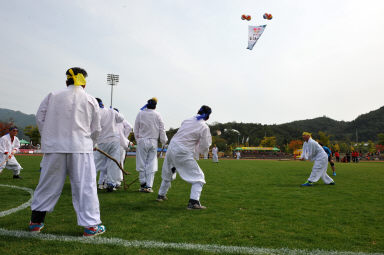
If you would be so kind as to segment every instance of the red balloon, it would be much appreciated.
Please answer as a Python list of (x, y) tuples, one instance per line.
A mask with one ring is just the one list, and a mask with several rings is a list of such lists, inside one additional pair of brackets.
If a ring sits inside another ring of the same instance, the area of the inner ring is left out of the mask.
[(265, 19), (271, 20), (272, 19), (272, 15), (267, 13), (266, 12), (263, 16), (264, 20)]
[(272, 18), (272, 14), (268, 13), (264, 13), (263, 18), (269, 20), (273, 19)]
[(250, 15), (246, 15), (244, 13), (241, 17), (242, 20), (249, 20), (247, 21), (251, 20), (251, 16)]

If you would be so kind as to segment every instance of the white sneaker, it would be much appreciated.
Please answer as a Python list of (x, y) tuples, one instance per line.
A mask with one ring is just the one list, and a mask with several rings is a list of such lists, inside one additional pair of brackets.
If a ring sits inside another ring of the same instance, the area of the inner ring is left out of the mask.
[(147, 189), (143, 192), (149, 193), (153, 193), (153, 192), (152, 188), (145, 188)]

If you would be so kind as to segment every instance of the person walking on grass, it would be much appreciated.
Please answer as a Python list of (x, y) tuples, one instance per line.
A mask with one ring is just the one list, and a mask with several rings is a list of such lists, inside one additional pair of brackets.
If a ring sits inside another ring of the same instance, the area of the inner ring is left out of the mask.
[(152, 98), (148, 100), (146, 105), (141, 108), (136, 118), (134, 126), (134, 135), (137, 143), (136, 152), (136, 169), (139, 173), (140, 186), (139, 192), (151, 193), (153, 185), (155, 173), (158, 169), (158, 161), (157, 157), (158, 139), (160, 138), (163, 147), (163, 149), (168, 140), (165, 130), (163, 121), (160, 113), (155, 110), (157, 105), (157, 98)]
[(14, 155), (14, 154), (18, 152), (20, 147), (20, 143), (18, 137), (17, 138), (18, 130), (17, 128), (18, 127), (14, 126), (9, 128), (9, 133), (5, 135), (0, 138), (0, 158), (1, 162), (0, 169), (0, 173), (2, 172), (4, 168), (6, 168), (10, 170), (13, 170), (13, 178), (16, 179), (21, 179), (20, 174), (21, 169), (23, 169), (16, 159)]
[(216, 163), (217, 163), (219, 162), (218, 157), (218, 148), (216, 147), (216, 143), (212, 149), (212, 161)]
[(85, 92), (87, 72), (83, 68), (75, 67), (66, 71), (67, 79), (65, 89), (51, 93), (45, 97), (40, 105), (36, 115), (36, 120), (41, 136), (41, 149), (44, 154), (41, 164), (41, 172), (39, 182), (35, 191), (31, 207), (32, 212), (29, 227), (30, 232), (39, 232), (43, 229), (46, 212), (52, 212), (61, 194), (67, 174), (71, 183), (72, 201), (77, 217), (77, 223), (84, 228), (83, 236), (93, 236), (105, 233), (105, 226), (101, 225), (99, 203), (96, 182), (96, 172), (93, 154), (93, 148), (101, 129), (99, 107), (96, 99)]
[(189, 202), (188, 203), (187, 209), (206, 209), (206, 207), (200, 204), (200, 197), (205, 180), (205, 177), (195, 158), (196, 155), (203, 154), (208, 151), (212, 143), (212, 139), (208, 125), (206, 123), (212, 111), (210, 107), (203, 105), (199, 110), (197, 115), (182, 122), (181, 126), (170, 142), (162, 167), (162, 181), (160, 189), (159, 189), (157, 201), (161, 202), (167, 199), (166, 195), (171, 185), (171, 181), (176, 178), (176, 172), (179, 173), (180, 177), (188, 183), (192, 184)]
[(307, 160), (314, 161), (314, 163), (311, 174), (307, 181), (300, 186), (313, 186), (313, 183), (317, 182), (321, 177), (325, 184), (334, 185), (335, 183), (332, 178), (328, 176), (326, 172), (328, 164), (328, 156), (324, 150), (316, 141), (311, 138), (311, 134), (307, 132), (303, 132), (302, 137), (303, 141), (304, 141), (302, 153), (300, 159), (303, 160)]

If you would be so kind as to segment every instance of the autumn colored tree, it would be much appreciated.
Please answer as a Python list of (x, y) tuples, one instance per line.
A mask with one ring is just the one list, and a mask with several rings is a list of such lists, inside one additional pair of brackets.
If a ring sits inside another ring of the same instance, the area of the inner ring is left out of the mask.
[(383, 153), (384, 151), (384, 145), (378, 144), (376, 146), (376, 152), (378, 152)]
[(226, 149), (227, 144), (227, 140), (226, 140), (223, 138), (219, 136), (212, 136), (212, 148), (215, 143), (219, 150), (220, 151), (225, 151)]
[(303, 146), (303, 141), (301, 140), (293, 140), (289, 143), (288, 147), (290, 151), (291, 152), (295, 151), (297, 149), (301, 149)]
[(340, 146), (337, 144), (334, 144), (330, 145), (330, 148), (332, 152), (337, 152), (335, 151), (340, 152)]
[(273, 137), (264, 137), (260, 144), (260, 146), (265, 147), (275, 147), (276, 145), (276, 137), (272, 136)]
[(319, 135), (318, 142), (325, 146), (329, 147), (330, 141), (330, 135), (327, 135), (325, 132), (319, 131), (318, 134)]
[(373, 141), (369, 140), (367, 143), (367, 147), (369, 152), (372, 153), (374, 153), (376, 151), (376, 147)]
[(9, 131), (9, 129), (12, 125), (13, 127), (13, 122), (0, 122), (0, 137), (8, 133)]
[(131, 132), (128, 137), (128, 140), (134, 144), (136, 144), (136, 142), (135, 137), (133, 132)]

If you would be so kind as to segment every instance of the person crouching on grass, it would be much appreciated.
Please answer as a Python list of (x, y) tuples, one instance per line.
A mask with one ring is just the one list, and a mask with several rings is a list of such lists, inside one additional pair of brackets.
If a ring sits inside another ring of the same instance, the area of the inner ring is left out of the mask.
[(66, 71), (67, 79), (67, 88), (49, 94), (41, 103), (36, 115), (36, 120), (41, 136), (41, 149), (44, 154), (41, 164), (42, 168), (38, 185), (35, 191), (31, 207), (32, 212), (29, 227), (30, 232), (39, 232), (44, 226), (45, 212), (52, 212), (61, 194), (67, 174), (71, 184), (73, 206), (77, 215), (77, 223), (84, 228), (83, 236), (95, 236), (105, 232), (105, 227), (101, 225), (99, 203), (96, 182), (96, 171), (93, 153), (93, 147), (101, 130), (100, 121), (99, 105), (95, 98), (84, 92), (87, 74), (83, 68), (74, 67)]
[(162, 168), (162, 181), (160, 189), (159, 189), (157, 201), (161, 202), (167, 199), (166, 195), (171, 185), (171, 181), (176, 178), (176, 172), (179, 173), (180, 177), (187, 182), (192, 184), (189, 202), (187, 208), (188, 209), (206, 209), (206, 207), (200, 204), (200, 197), (204, 183), (206, 183), (204, 173), (200, 168), (194, 157), (209, 151), (212, 141), (210, 130), (206, 123), (212, 111), (210, 107), (203, 105), (198, 112), (198, 115), (183, 121), (179, 129), (172, 139), (168, 147)]
[(335, 183), (332, 178), (327, 175), (328, 159), (327, 153), (324, 150), (316, 141), (311, 138), (311, 134), (307, 132), (303, 132), (302, 137), (303, 141), (304, 141), (302, 153), (300, 159), (303, 160), (309, 160), (314, 161), (314, 163), (311, 174), (307, 181), (300, 186), (313, 186), (313, 183), (317, 182), (321, 177), (325, 184), (334, 185)]
[(321, 143), (319, 143), (320, 147), (321, 145), (322, 147), (327, 154), (328, 156), (328, 162), (330, 163), (332, 171), (333, 171), (333, 176), (336, 176), (335, 167), (334, 160), (333, 162), (332, 155), (332, 151), (326, 146), (325, 146)]
[(14, 127), (9, 128), (9, 133), (5, 135), (0, 138), (0, 161), (1, 159), (0, 168), (0, 173), (2, 172), (4, 168), (8, 169), (13, 170), (13, 178), (16, 179), (21, 179), (20, 175), (20, 170), (23, 169), (16, 159), (14, 155), (16, 153), (19, 151), (20, 145), (19, 139), (17, 138), (18, 130), (16, 126), (12, 126)]

